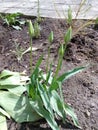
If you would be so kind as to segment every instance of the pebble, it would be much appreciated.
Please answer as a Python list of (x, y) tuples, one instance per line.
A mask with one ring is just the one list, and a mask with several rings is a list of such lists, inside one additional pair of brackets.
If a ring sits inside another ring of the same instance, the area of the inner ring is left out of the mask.
[(85, 113), (84, 111), (85, 117), (90, 117), (91, 114), (87, 109)]
[(96, 107), (96, 105), (93, 101), (90, 106), (92, 108)]
[(95, 124), (97, 122), (93, 119), (91, 119), (92, 123)]

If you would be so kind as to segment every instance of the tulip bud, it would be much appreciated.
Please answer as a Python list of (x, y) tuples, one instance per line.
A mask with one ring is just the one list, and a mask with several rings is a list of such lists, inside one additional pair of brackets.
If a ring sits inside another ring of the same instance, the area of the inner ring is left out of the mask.
[(71, 39), (72, 37), (72, 28), (70, 26), (64, 37), (64, 41), (66, 45)]
[(60, 48), (59, 49), (59, 55), (62, 56), (64, 55), (64, 44), (61, 44)]
[(49, 35), (48, 40), (51, 44), (53, 42), (54, 36), (53, 31), (51, 31), (51, 32)]
[(34, 28), (32, 23), (30, 19), (29, 22), (29, 33), (30, 37), (34, 37)]

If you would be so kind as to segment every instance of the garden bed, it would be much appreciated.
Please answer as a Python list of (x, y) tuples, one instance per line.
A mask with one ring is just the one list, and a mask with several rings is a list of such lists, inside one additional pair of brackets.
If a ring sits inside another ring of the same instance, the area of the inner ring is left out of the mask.
[[(74, 109), (78, 117), (80, 125), (82, 128), (82, 130), (98, 130), (98, 29), (95, 29), (93, 24), (92, 26), (86, 27), (77, 34), (72, 38), (71, 42), (68, 43), (67, 48), (65, 53), (62, 67), (60, 73), (62, 74), (64, 71), (73, 69), (73, 68), (81, 66), (85, 66), (89, 65), (86, 70), (74, 76), (66, 81), (63, 85), (63, 91), (65, 102), (71, 105)], [(0, 72), (4, 69), (8, 69), (12, 71), (16, 71), (21, 72), (25, 71), (28, 75), (30, 71), (29, 59), (30, 61), (30, 53), (26, 53), (21, 59), (22, 60), (18, 61), (18, 57), (19, 53), (14, 51), (17, 50), (17, 44), (19, 48), (24, 49), (24, 50), (28, 48), (30, 44), (29, 43), (30, 40), (28, 32), (28, 27), (27, 25), (23, 25), (23, 29), (19, 31), (16, 30), (10, 27), (4, 26), (2, 20), (0, 22)], [(47, 55), (49, 44), (47, 39), (49, 35), (49, 34), (52, 30), (54, 33), (54, 40), (51, 46), (50, 47), (51, 51), (50, 56), (50, 61), (53, 61), (53, 69), (54, 71), (57, 64), (58, 53), (58, 49), (63, 41), (63, 37), (67, 30), (67, 25), (65, 21), (65, 20), (50, 19), (46, 18), (48, 19), (43, 19), (40, 24), (41, 34), (41, 36), (37, 39), (33, 39), (33, 45), (36, 49), (36, 50), (32, 52), (33, 61), (32, 66), (36, 66), (35, 65), (40, 56), (43, 54), (43, 61), (41, 65), (41, 68), (45, 71)], [(46, 122), (43, 120), (38, 121), (40, 122), (32, 123), (24, 123), (20, 124), (16, 123), (12, 120), (8, 120), (8, 129), (11, 130), (46, 130), (50, 129)], [(77, 129), (73, 125), (69, 124), (62, 124), (60, 121), (58, 122), (62, 130), (66, 130)], [(82, 22), (78, 21), (77, 25)], [(34, 22), (35, 18), (31, 21)], [(84, 22), (86, 21), (81, 21)]]

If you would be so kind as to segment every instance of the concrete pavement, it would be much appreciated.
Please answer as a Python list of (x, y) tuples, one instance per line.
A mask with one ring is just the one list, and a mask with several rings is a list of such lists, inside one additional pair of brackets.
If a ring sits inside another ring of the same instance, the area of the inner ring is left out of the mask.
[[(59, 18), (65, 18), (67, 16), (67, 12), (69, 7), (70, 6), (72, 10), (73, 18), (75, 18), (76, 13), (79, 8), (81, 0), (40, 0), (40, 14), (42, 17)], [(0, 0), (0, 12), (3, 13), (14, 13), (19, 12), (25, 14), (23, 15), (32, 16), (37, 16), (38, 2), (38, 0)], [(98, 17), (98, 0), (86, 0), (86, 1), (82, 8), (81, 9), (81, 10), (77, 18), (78, 19), (93, 19), (91, 18), (96, 19), (94, 18)]]

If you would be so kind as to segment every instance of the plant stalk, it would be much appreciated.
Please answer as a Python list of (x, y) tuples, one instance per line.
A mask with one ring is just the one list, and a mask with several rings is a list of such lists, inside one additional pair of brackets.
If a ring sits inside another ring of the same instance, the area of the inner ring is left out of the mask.
[(30, 55), (30, 73), (31, 75), (33, 71), (32, 62), (33, 64), (32, 52), (32, 46), (33, 40), (32, 42), (32, 37), (30, 37), (30, 48), (31, 46)]

